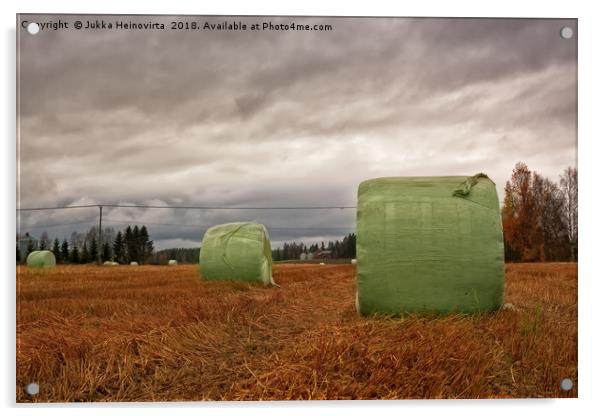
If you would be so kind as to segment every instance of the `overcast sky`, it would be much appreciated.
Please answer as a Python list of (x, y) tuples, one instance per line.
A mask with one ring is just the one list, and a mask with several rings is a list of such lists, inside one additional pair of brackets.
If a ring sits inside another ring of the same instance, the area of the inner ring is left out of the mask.
[[(576, 35), (568, 41), (560, 37), (560, 28), (568, 25), (577, 33), (576, 20), (490, 19), (327, 18), (277, 18), (62, 16), (72, 27), (76, 20), (163, 22), (167, 30), (42, 30), (35, 36), (19, 30), (20, 114), (20, 201), (21, 207), (113, 203), (172, 205), (284, 206), (356, 205), (357, 184), (366, 179), (387, 176), (469, 175), (484, 171), (496, 182), (501, 199), (504, 184), (518, 160), (555, 181), (566, 167), (576, 165)], [(105, 209), (105, 224), (120, 228), (129, 223), (146, 223), (158, 248), (198, 245), (206, 225), (243, 220), (257, 220), (267, 225), (275, 247), (283, 240), (317, 241), (334, 238), (354, 230), (355, 211), (196, 211)], [(92, 225), (98, 219), (95, 208), (22, 214), (22, 230), (37, 235), (44, 229), (60, 238)], [(171, 31), (169, 21), (221, 22), (331, 24), (333, 31)], [(57, 22), (60, 16), (21, 16), (24, 21)], [(45, 226), (90, 220), (89, 225)]]

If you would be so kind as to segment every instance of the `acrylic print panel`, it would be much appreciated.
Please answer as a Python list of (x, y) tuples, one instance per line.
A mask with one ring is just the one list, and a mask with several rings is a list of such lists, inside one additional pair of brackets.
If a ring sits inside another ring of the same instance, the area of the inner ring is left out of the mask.
[[(390, 18), (106, 15), (22, 15), (17, 16), (18, 183), (16, 244), (17, 314), (16, 398), (18, 402), (411, 399), (577, 397), (577, 212), (576, 117), (577, 23), (576, 19)], [(215, 225), (224, 232), (217, 238), (202, 238)], [(257, 270), (264, 278), (254, 283), (244, 270)], [(214, 265), (216, 281), (202, 274)]]

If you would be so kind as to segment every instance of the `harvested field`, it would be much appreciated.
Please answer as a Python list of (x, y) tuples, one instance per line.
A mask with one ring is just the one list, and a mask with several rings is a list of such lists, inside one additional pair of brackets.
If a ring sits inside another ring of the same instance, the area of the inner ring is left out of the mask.
[[(281, 288), (264, 288), (236, 282), (200, 282), (195, 265), (129, 267), (61, 266), (46, 271), (17, 267), (17, 371), (16, 390), (17, 402), (233, 400), (457, 398), (577, 397), (577, 265), (564, 263), (506, 265), (506, 299), (514, 308), (477, 316), (454, 315), (441, 317), (361, 318), (355, 312), (355, 265), (277, 264), (274, 268), (274, 279)], [(40, 384), (40, 393), (32, 398), (25, 393), (24, 386), (32, 381)], [(574, 388), (566, 393), (559, 388), (562, 378), (573, 379)]]

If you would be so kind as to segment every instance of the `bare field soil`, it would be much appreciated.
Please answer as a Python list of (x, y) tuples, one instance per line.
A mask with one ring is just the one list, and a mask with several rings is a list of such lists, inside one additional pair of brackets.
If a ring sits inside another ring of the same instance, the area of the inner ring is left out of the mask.
[[(577, 264), (549, 263), (544, 264), (508, 264), (506, 271), (506, 300), (515, 307), (477, 316), (451, 315), (442, 317), (362, 318), (355, 313), (355, 265), (275, 265), (274, 278), (280, 288), (266, 288), (233, 282), (204, 282), (199, 279), (197, 266), (60, 266), (46, 271), (17, 267), (17, 320), (16, 395), (19, 402), (343, 399), (577, 397)], [(40, 385), (39, 395), (30, 398), (23, 387), (32, 381)], [(573, 379), (574, 388), (566, 393), (559, 388), (562, 378)]]

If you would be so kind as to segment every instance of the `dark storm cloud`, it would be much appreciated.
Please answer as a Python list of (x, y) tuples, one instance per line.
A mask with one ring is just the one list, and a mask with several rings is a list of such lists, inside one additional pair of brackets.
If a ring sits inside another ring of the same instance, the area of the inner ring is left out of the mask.
[[(574, 20), (498, 19), (293, 18), (296, 23), (334, 25), (332, 32), (127, 31), (42, 31), (36, 37), (20, 31), (20, 197), (22, 206), (127, 202), (168, 204), (280, 205), (355, 205), (356, 186), (364, 179), (381, 176), (470, 174), (485, 170), (501, 189), (517, 160), (554, 179), (566, 166), (576, 164), (576, 40), (562, 40), (558, 33), (563, 25), (577, 26)], [(276, 242), (292, 238), (329, 238), (346, 233), (335, 227), (354, 227), (354, 212), (197, 212), (114, 210), (115, 227), (130, 221), (148, 222), (155, 239), (166, 241), (166, 245), (198, 240), (200, 225), (254, 218), (272, 226)], [(93, 211), (44, 214), (22, 218), (26, 226), (96, 218)], [(215, 23), (228, 21), (290, 23), (292, 18), (211, 18), (197, 18)], [(169, 24), (174, 17), (128, 17), (132, 22), (159, 21)], [(29, 21), (59, 20), (59, 16), (26, 16)], [(93, 20), (97, 17), (62, 16), (63, 21)], [(104, 16), (105, 21), (119, 20), (114, 16)]]

